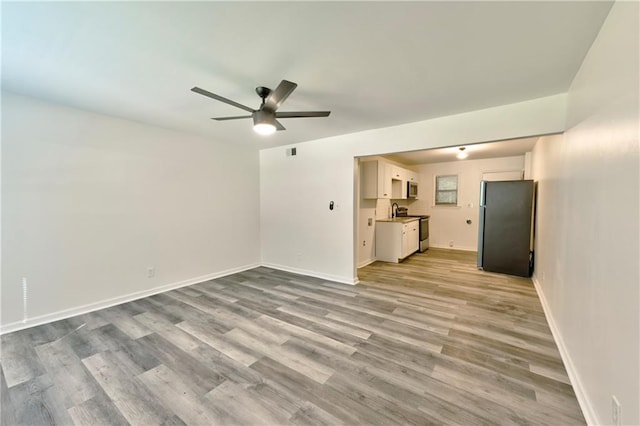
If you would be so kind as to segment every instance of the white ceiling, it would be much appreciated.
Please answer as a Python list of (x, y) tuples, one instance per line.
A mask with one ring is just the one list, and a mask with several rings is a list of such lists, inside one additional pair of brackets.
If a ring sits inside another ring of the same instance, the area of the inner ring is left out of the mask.
[[(530, 137), (510, 140), (443, 148), (407, 152), (385, 155), (384, 157), (402, 164), (411, 165), (446, 162), (473, 160), (524, 155), (526, 152), (530, 152), (533, 148), (539, 137)], [(455, 157), (459, 152), (459, 147), (464, 147), (468, 157), (464, 160), (459, 160)]]
[[(611, 2), (586, 1), (482, 2), (3, 2), (2, 7), (2, 85), (5, 90), (95, 112), (207, 136), (220, 141), (263, 148), (416, 121), (566, 92), (611, 6)], [(273, 88), (284, 78), (300, 85), (279, 110), (332, 110), (330, 118), (282, 119), (288, 130), (265, 138), (252, 133), (250, 119), (218, 123), (208, 118), (216, 116), (245, 115), (243, 111), (189, 91), (195, 85), (254, 108), (260, 104), (253, 88), (263, 85)]]

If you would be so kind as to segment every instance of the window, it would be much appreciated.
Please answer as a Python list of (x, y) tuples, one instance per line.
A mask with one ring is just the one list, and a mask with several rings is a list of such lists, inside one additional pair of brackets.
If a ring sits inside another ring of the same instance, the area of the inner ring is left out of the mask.
[(436, 176), (435, 205), (450, 205), (457, 206), (458, 181), (458, 175), (446, 175), (442, 176)]

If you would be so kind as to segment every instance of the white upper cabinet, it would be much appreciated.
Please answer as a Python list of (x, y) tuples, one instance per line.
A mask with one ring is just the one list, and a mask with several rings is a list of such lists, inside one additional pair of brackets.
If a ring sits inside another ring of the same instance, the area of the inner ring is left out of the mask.
[(418, 182), (418, 174), (412, 171), (381, 160), (374, 160), (360, 162), (361, 196), (364, 199), (407, 199), (407, 182)]
[(391, 198), (392, 190), (392, 180), (391, 176), (392, 172), (392, 168), (391, 164), (381, 161), (367, 161), (359, 163), (361, 172), (360, 178), (361, 182), (361, 197), (364, 199), (387, 199)]
[(415, 182), (417, 183), (419, 178), (419, 174), (416, 172), (410, 170), (406, 170), (406, 180), (411, 182)]
[(392, 165), (391, 168), (391, 176), (392, 180), (406, 180), (405, 176), (407, 171), (404, 169), (398, 166)]

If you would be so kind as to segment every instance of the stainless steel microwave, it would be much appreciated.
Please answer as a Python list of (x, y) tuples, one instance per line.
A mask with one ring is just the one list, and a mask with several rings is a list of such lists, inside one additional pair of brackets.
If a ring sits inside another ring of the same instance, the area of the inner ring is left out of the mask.
[(418, 194), (418, 183), (409, 181), (408, 183), (407, 181), (407, 198), (417, 198)]

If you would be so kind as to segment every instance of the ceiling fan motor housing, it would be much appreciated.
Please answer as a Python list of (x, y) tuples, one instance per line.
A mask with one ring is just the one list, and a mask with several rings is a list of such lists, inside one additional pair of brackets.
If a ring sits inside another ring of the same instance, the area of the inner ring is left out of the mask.
[(267, 123), (275, 126), (275, 113), (268, 109), (263, 109), (256, 111), (252, 114), (254, 123), (254, 125)]

